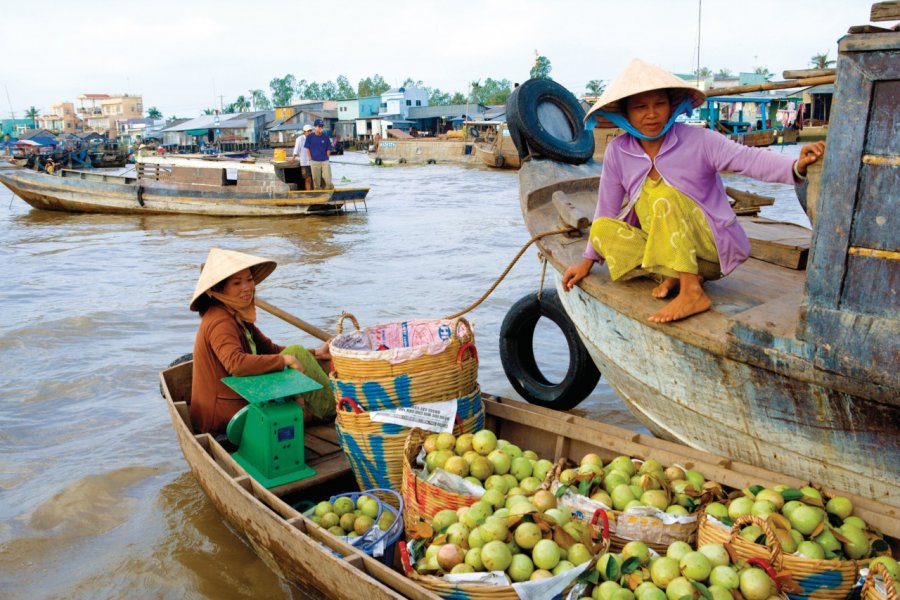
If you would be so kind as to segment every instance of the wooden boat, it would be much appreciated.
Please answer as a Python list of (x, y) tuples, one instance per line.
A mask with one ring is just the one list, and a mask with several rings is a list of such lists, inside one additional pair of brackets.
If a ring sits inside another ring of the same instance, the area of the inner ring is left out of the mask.
[[(296, 586), (313, 586), (330, 598), (346, 598), (350, 589), (353, 597), (430, 599), (438, 597), (401, 575), (399, 562), (387, 565), (334, 538), (291, 506), (299, 499), (317, 501), (342, 491), (355, 490), (355, 484), (346, 459), (337, 444), (335, 428), (323, 425), (306, 429), (307, 462), (318, 472), (313, 478), (266, 490), (245, 472), (212, 435), (192, 433), (189, 416), (192, 365), (191, 361), (164, 370), (160, 375), (163, 395), (183, 454), (195, 478), (216, 508), (272, 570)], [(579, 460), (585, 453), (596, 452), (607, 461), (620, 453), (645, 459), (653, 457), (665, 464), (677, 463), (700, 470), (706, 477), (740, 490), (754, 484), (771, 486), (781, 483), (799, 487), (807, 482), (595, 421), (494, 396), (484, 396), (486, 425), (501, 437), (548, 458)], [(893, 539), (900, 536), (900, 510), (852, 495), (855, 513)]]
[[(557, 278), (560, 299), (597, 367), (638, 419), (659, 436), (697, 448), (900, 507), (900, 304), (896, 291), (900, 285), (897, 227), (877, 226), (897, 212), (897, 161), (890, 130), (897, 117), (897, 97), (889, 92), (891, 79), (896, 78), (900, 32), (850, 35), (841, 40), (832, 128), (820, 183), (818, 211), (810, 246), (799, 239), (796, 229), (758, 219), (742, 221), (750, 237), (753, 257), (729, 276), (705, 285), (714, 307), (710, 311), (673, 324), (657, 325), (646, 320), (663, 305), (649, 294), (654, 284), (645, 279), (611, 283), (605, 267), (597, 267), (575, 290), (563, 294)], [(595, 207), (601, 166), (593, 162), (576, 166), (532, 158), (519, 171), (521, 209), (531, 234), (557, 229), (561, 220), (583, 229), (572, 236), (550, 236), (539, 242), (540, 250), (558, 273), (580, 260), (587, 240), (586, 228)]]
[(138, 158), (137, 177), (118, 176), (81, 171), (63, 170), (56, 176), (29, 171), (0, 173), (0, 181), (30, 205), (43, 210), (132, 214), (193, 214), (215, 216), (295, 216), (309, 214), (330, 214), (342, 212), (347, 204), (365, 203), (368, 188), (343, 188), (328, 190), (297, 191), (298, 182), (302, 182), (299, 163), (257, 163), (222, 160), (209, 161), (171, 157), (149, 156)]
[(483, 140), (480, 136), (473, 144), (475, 154), (486, 166), (498, 168), (518, 169), (521, 163), (518, 153), (510, 136), (508, 128), (505, 123), (497, 125), (496, 129), (490, 137), (485, 136)]

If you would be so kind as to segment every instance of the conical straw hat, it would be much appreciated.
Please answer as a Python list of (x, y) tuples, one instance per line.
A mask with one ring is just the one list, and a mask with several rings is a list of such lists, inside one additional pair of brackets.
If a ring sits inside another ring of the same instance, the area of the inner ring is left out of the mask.
[(245, 269), (250, 269), (256, 283), (260, 283), (276, 269), (276, 263), (271, 260), (239, 252), (216, 248), (212, 248), (202, 268), (190, 305), (190, 310), (197, 311), (196, 300), (218, 283)]
[[(601, 95), (586, 115), (585, 120), (594, 113), (599, 110), (610, 112), (621, 112), (618, 105), (618, 101), (633, 95), (653, 90), (668, 89), (673, 89), (686, 96), (690, 96), (694, 109), (707, 101), (705, 94), (685, 81), (658, 67), (638, 59), (633, 59)], [(678, 102), (673, 102), (673, 106)]]

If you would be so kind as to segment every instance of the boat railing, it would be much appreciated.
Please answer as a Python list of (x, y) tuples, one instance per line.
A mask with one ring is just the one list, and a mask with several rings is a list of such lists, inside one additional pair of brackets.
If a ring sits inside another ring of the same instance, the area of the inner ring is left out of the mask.
[(171, 175), (171, 168), (168, 168), (163, 165), (139, 162), (135, 166), (136, 173), (138, 178), (158, 181), (166, 179)]
[(130, 184), (134, 183), (138, 180), (133, 177), (128, 177), (120, 175), (114, 175), (70, 169), (63, 169), (59, 171), (59, 176), (69, 179), (78, 179), (88, 181), (96, 181), (108, 183)]

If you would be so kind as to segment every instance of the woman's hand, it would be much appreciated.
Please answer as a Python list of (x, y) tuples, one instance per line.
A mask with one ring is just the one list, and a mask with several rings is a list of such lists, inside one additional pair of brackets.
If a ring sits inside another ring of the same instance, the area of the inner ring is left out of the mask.
[(579, 263), (569, 266), (563, 274), (562, 283), (564, 291), (568, 292), (583, 279), (588, 275), (593, 265), (594, 261), (586, 258)]
[(298, 360), (295, 356), (289, 355), (282, 355), (285, 367), (292, 368), (302, 373), (305, 373), (304, 369), (303, 369)]
[(807, 167), (817, 161), (819, 157), (824, 156), (825, 148), (825, 141), (819, 141), (812, 144), (806, 145), (801, 148), (799, 157), (796, 163), (796, 168), (798, 173), (805, 177), (807, 173)]

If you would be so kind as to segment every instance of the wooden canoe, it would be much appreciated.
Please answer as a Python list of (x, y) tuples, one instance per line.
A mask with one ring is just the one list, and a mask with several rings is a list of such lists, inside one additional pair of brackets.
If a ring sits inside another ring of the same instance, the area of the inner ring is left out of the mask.
[[(437, 598), (429, 591), (415, 584), (399, 572), (399, 564), (388, 566), (339, 541), (306, 518), (288, 502), (301, 498), (316, 501), (340, 491), (356, 490), (347, 462), (337, 444), (334, 426), (309, 427), (306, 438), (308, 463), (318, 472), (314, 478), (268, 490), (256, 483), (211, 435), (192, 433), (189, 416), (192, 363), (188, 362), (167, 369), (160, 373), (162, 388), (174, 429), (186, 460), (198, 483), (218, 510), (250, 544), (264, 562), (287, 581), (300, 586), (313, 586), (331, 598), (346, 598), (348, 589), (358, 598)], [(498, 436), (553, 460), (565, 457), (576, 462), (592, 451), (607, 461), (620, 454), (646, 459), (653, 457), (666, 465), (676, 463), (701, 471), (707, 478), (740, 490), (754, 484), (772, 486), (780, 483), (800, 487), (808, 482), (676, 444), (576, 416), (485, 394), (486, 427), (496, 432)], [(881, 529), (894, 547), (900, 534), (900, 510), (865, 498), (850, 495), (856, 513), (870, 524)]]
[[(27, 170), (20, 170), (0, 173), (0, 181), (28, 204), (42, 210), (89, 213), (148, 214), (189, 214), (215, 216), (244, 217), (297, 216), (309, 214), (330, 214), (342, 212), (346, 204), (364, 201), (369, 188), (348, 188), (329, 190), (299, 191), (289, 190), (283, 182), (270, 182), (271, 176), (247, 186), (242, 185), (244, 172), (250, 177), (256, 176), (253, 172), (241, 171), (235, 185), (229, 183), (224, 174), (228, 164), (219, 162), (215, 168), (186, 166), (175, 167), (185, 172), (184, 180), (168, 180), (164, 178), (137, 178), (63, 169), (58, 176)], [(218, 172), (216, 184), (202, 176), (191, 176), (195, 172)], [(258, 166), (272, 170), (272, 164)]]
[(479, 139), (473, 143), (473, 148), (476, 156), (487, 166), (497, 168), (518, 169), (521, 164), (521, 160), (509, 133), (507, 125), (503, 123), (496, 126), (491, 138), (483, 140)]

